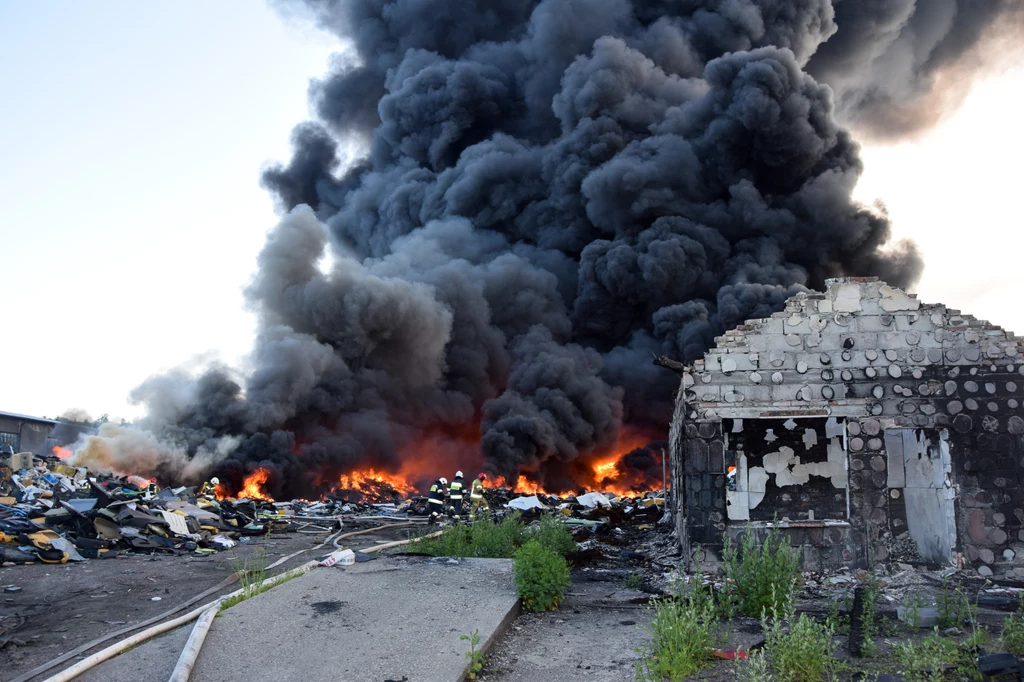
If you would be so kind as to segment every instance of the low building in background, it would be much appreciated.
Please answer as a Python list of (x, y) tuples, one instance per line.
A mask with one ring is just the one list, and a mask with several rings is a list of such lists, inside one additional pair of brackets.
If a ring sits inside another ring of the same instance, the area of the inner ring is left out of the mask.
[(719, 557), (726, 535), (736, 536), (749, 525), (761, 533), (777, 521), (801, 552), (805, 570), (871, 565), (882, 560), (934, 565), (970, 564), (982, 575), (1007, 574), (1024, 579), (1024, 341), (995, 326), (939, 304), (927, 304), (874, 278), (829, 279), (826, 293), (800, 294), (788, 300), (784, 312), (750, 321), (718, 338), (716, 347), (684, 371), (670, 437), (675, 486), (674, 509), (676, 528), (688, 557), (700, 546), (712, 562)]
[(4, 452), (9, 444), (15, 453), (24, 452), (29, 452), (36, 455), (49, 454), (52, 448), (47, 441), (58, 421), (14, 413), (0, 411), (0, 452)]

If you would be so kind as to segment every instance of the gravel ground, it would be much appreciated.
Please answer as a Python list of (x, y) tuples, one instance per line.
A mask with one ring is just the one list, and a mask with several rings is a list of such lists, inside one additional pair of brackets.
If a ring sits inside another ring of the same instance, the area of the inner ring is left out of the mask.
[(647, 640), (645, 628), (651, 617), (641, 603), (648, 598), (644, 593), (628, 589), (620, 583), (582, 581), (579, 575), (574, 575), (574, 581), (560, 610), (552, 613), (536, 614), (525, 612), (515, 622), (507, 635), (500, 639), (487, 658), (488, 663), (484, 674), (480, 679), (489, 682), (517, 682), (590, 680), (596, 682), (608, 682), (634, 679), (634, 666), (639, 657), (635, 650)]

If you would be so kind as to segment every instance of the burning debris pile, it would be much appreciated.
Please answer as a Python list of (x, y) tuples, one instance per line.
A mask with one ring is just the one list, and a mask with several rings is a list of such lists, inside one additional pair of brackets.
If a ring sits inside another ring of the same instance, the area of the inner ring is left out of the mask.
[[(115, 557), (124, 552), (209, 554), (247, 541), (247, 537), (296, 530), (304, 522), (322, 530), (333, 529), (341, 518), (396, 516), (411, 518), (428, 516), (427, 499), (399, 480), (372, 472), (342, 477), (337, 488), (317, 501), (276, 501), (268, 491), (269, 472), (260, 467), (246, 477), (236, 491), (214, 478), (198, 490), (193, 487), (160, 488), (156, 480), (132, 475), (96, 475), (84, 467), (72, 466), (72, 451), (56, 446), (52, 457), (35, 458), (29, 453), (16, 454), (9, 463), (0, 463), (0, 563), (54, 563)], [(535, 516), (540, 510), (551, 510), (568, 523), (600, 524), (607, 523), (652, 524), (663, 516), (664, 495), (656, 492), (627, 494), (612, 492), (560, 496), (546, 494), (531, 486), (524, 490), (487, 486), (485, 496), (496, 508), (498, 518), (514, 510)]]
[(136, 477), (92, 477), (87, 470), (66, 464), (71, 452), (57, 446), (54, 457), (42, 458), (33, 463), (31, 454), (20, 453), (8, 464), (0, 464), (0, 565), (37, 562), (52, 563), (112, 558), (124, 553), (211, 554), (247, 541), (250, 536), (296, 530), (295, 513), (326, 516), (320, 523), (327, 531), (337, 525), (334, 505), (319, 505), (309, 510), (300, 502), (275, 506), (263, 495), (237, 499), (217, 499), (212, 495), (197, 494), (193, 488), (160, 489), (154, 481)]

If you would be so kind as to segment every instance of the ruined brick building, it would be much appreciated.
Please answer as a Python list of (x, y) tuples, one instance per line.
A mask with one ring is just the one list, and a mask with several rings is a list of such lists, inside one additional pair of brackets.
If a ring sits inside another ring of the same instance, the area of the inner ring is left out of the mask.
[(926, 304), (875, 279), (829, 279), (826, 293), (800, 294), (788, 300), (784, 311), (765, 319), (750, 320), (716, 340), (718, 345), (683, 373), (671, 434), (676, 529), (688, 555), (699, 544), (712, 560), (719, 555), (726, 532), (735, 536), (749, 524), (763, 530), (777, 518), (802, 554), (805, 569), (866, 565), (887, 560), (939, 565), (962, 561), (984, 575), (1024, 576), (1024, 339), (942, 305)]

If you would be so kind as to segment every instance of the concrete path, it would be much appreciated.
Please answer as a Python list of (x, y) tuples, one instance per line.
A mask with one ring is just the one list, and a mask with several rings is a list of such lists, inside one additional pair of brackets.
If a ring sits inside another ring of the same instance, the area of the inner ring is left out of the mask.
[[(469, 645), (458, 637), (478, 629), (482, 644), (503, 633), (517, 612), (510, 560), (383, 557), (377, 560), (348, 567), (320, 568), (228, 609), (214, 622), (192, 676), (193, 682), (316, 682), (323, 680), (346, 682), (457, 682), (462, 679)], [(140, 682), (166, 682), (189, 633), (190, 626), (149, 642), (103, 664), (78, 679), (87, 682), (131, 679)]]

